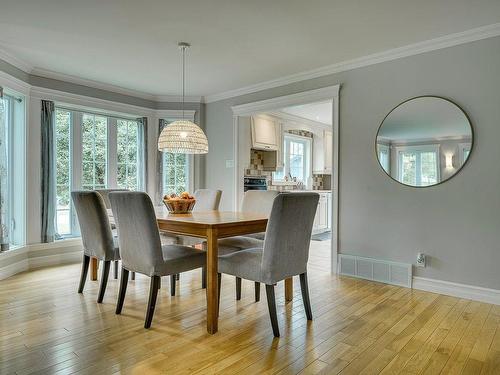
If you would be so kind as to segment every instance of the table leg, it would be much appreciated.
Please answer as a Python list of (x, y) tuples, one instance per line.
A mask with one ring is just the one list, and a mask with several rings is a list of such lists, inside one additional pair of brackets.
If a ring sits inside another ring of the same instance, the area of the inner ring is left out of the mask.
[(90, 280), (95, 281), (97, 280), (98, 276), (97, 277), (98, 271), (98, 259), (93, 257), (91, 259), (91, 265)]
[(217, 229), (207, 229), (207, 265), (206, 269), (207, 281), (206, 289), (207, 301), (207, 330), (209, 334), (215, 334), (218, 330), (218, 315), (217, 311), (218, 303), (218, 282), (217, 277), (218, 269), (218, 248)]
[(285, 280), (285, 301), (287, 301), (288, 302), (293, 300), (293, 278), (288, 278), (286, 279)]

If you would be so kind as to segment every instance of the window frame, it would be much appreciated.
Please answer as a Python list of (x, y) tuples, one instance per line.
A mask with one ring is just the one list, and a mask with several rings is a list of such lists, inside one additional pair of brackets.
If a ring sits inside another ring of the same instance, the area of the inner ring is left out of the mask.
[[(396, 155), (396, 162), (397, 180), (402, 182), (402, 167), (400, 159), (401, 159), (400, 154), (404, 152), (413, 152), (417, 154), (416, 159), (416, 172), (419, 173), (418, 167), (420, 164), (418, 160), (421, 158), (421, 154), (427, 152), (434, 152), (436, 155), (436, 185), (441, 181), (441, 163), (440, 144), (426, 144), (424, 145), (401, 145), (395, 147)], [(433, 186), (431, 185), (417, 185), (410, 185), (413, 186), (418, 187), (422, 187)], [(416, 174), (416, 180), (418, 181), (418, 175)]]
[[(467, 160), (470, 156), (470, 153), (472, 148), (472, 144), (471, 142), (467, 143), (463, 142), (465, 143), (459, 143), (458, 145), (459, 149), (459, 153), (460, 167), (464, 165)], [(466, 159), (465, 157), (465, 153), (468, 152), (468, 155)]]
[[(117, 115), (84, 108), (74, 108), (55, 102), (55, 110), (61, 110), (70, 112), (70, 164), (71, 168), (70, 179), (70, 187), (71, 191), (82, 189), (83, 177), (83, 140), (82, 123), (84, 114), (104, 117), (107, 119), (106, 156), (106, 188), (112, 189), (118, 187), (117, 178), (118, 159), (117, 148), (118, 137), (117, 120), (136, 121), (138, 119), (131, 116)], [(71, 233), (62, 235), (57, 239), (61, 240), (78, 237), (80, 234), (79, 226), (74, 205), (70, 199), (70, 223)], [(146, 187), (140, 182), (145, 180), (138, 175), (137, 186), (138, 191), (146, 191)], [(54, 218), (57, 230), (57, 202), (55, 202), (55, 216)]]
[(276, 172), (273, 172), (273, 181), (283, 182), (285, 181), (284, 177), (289, 175), (290, 171), (290, 142), (294, 140), (299, 142), (305, 143), (304, 163), (304, 173), (305, 177), (304, 181), (300, 181), (305, 185), (309, 185), (309, 181), (312, 177), (312, 161), (313, 155), (312, 151), (313, 143), (313, 139), (311, 138), (289, 133), (285, 133), (283, 136), (283, 150), (282, 148), (283, 156), (283, 165), (282, 169), (283, 173), (283, 178), (276, 178)]
[(4, 87), (0, 99), (7, 99), (8, 104), (6, 120), (7, 150), (7, 178), (8, 200), (7, 213), (9, 237), (9, 245), (8, 250), (19, 248), (26, 244), (26, 220), (27, 216), (26, 209), (26, 202), (27, 198), (26, 191), (27, 187), (26, 182), (27, 136), (26, 123), (28, 106), (26, 96), (17, 92)]
[[(391, 175), (391, 157), (390, 146), (385, 144), (379, 143), (377, 143), (377, 157), (380, 164), (387, 174)], [(387, 166), (383, 166), (381, 158), (381, 153), (386, 153), (387, 155)]]

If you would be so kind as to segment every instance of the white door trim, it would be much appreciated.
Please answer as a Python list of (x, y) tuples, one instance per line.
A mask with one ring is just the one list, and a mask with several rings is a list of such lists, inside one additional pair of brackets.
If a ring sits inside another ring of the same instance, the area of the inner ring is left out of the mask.
[(233, 172), (234, 192), (233, 209), (237, 210), (239, 206), (239, 192), (243, 182), (242, 174), (239, 167), (239, 123), (238, 118), (241, 116), (247, 116), (261, 112), (270, 112), (275, 111), (284, 107), (323, 101), (331, 100), (332, 104), (332, 117), (333, 142), (332, 163), (333, 167), (332, 176), (332, 226), (331, 273), (337, 273), (337, 262), (339, 247), (339, 206), (338, 202), (339, 196), (339, 117), (339, 93), (341, 84), (335, 85), (313, 90), (305, 91), (293, 94), (244, 104), (231, 107), (233, 112), (233, 155), (234, 165)]

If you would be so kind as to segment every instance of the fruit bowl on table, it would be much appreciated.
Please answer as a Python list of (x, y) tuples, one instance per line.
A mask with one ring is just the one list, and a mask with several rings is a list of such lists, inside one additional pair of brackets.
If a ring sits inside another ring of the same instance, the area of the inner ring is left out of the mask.
[(190, 213), (193, 209), (196, 203), (196, 199), (188, 193), (186, 191), (180, 195), (172, 194), (164, 196), (163, 201), (166, 207), (170, 214), (183, 214)]

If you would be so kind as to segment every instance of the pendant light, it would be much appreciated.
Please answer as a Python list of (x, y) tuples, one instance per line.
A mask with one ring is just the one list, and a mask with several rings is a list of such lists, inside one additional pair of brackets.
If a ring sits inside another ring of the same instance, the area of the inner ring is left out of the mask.
[(208, 141), (206, 135), (200, 127), (194, 123), (184, 118), (185, 88), (185, 57), (186, 51), (190, 46), (190, 44), (185, 42), (179, 42), (178, 45), (182, 53), (182, 120), (177, 120), (164, 127), (159, 136), (158, 141), (158, 148), (160, 151), (173, 153), (196, 154), (204, 154), (208, 153)]

